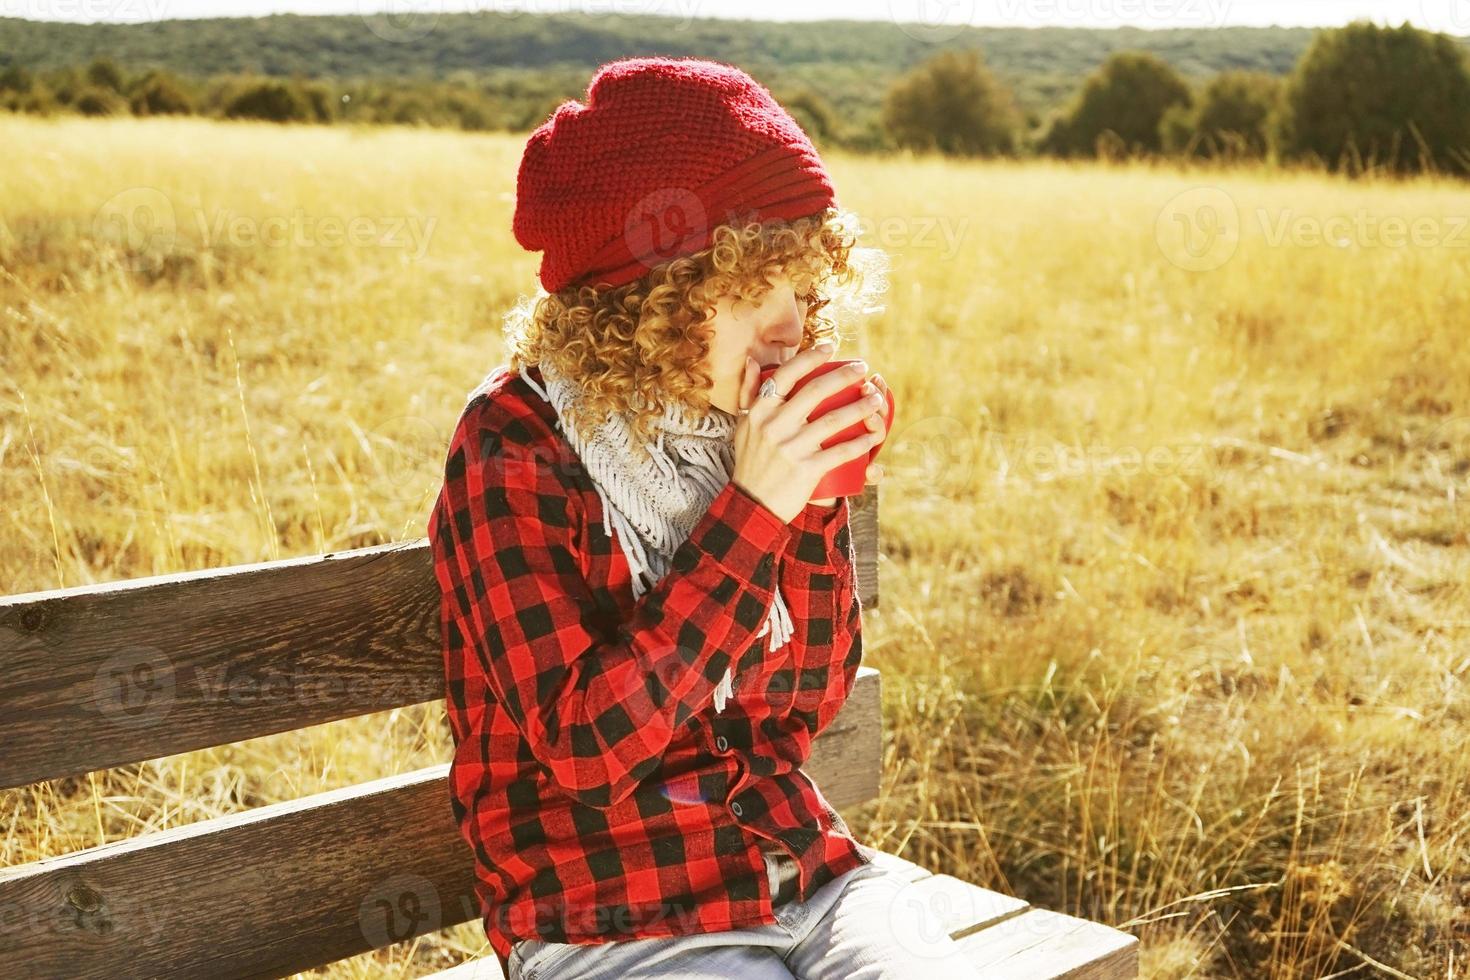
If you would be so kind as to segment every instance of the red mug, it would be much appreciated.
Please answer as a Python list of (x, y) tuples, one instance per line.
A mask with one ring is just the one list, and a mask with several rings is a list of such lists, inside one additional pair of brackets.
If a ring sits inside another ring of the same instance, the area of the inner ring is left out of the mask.
[[(839, 464), (822, 477), (810, 495), (814, 498), (827, 498), (860, 495), (866, 486), (866, 471), (885, 443), (886, 439), (872, 447), (866, 456), (860, 455)], [(860, 400), (863, 396), (862, 387), (866, 379), (858, 376), (851, 385), (822, 400), (808, 416), (808, 421), (812, 421), (830, 411)], [(790, 398), (810, 380), (859, 359), (832, 359), (819, 365), (806, 375), (796, 381), (785, 397)], [(821, 445), (824, 450), (868, 431), (865, 420), (861, 419), (825, 439)], [(891, 391), (882, 386), (888, 402), (888, 410), (885, 419), (885, 431), (891, 431), (894, 418), (895, 401)], [(773, 365), (761, 368), (759, 382), (763, 383), (780, 365)]]

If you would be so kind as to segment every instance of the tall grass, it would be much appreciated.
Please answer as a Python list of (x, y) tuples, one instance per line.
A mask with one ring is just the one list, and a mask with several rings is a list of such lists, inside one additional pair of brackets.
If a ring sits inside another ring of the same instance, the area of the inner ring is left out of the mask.
[[(1145, 976), (1462, 976), (1470, 949), (1470, 794), (1466, 492), (1470, 490), (1470, 227), (1470, 189), (1448, 181), (1360, 181), (1250, 168), (1203, 171), (1141, 164), (979, 163), (831, 156), (838, 192), (895, 258), (887, 310), (851, 328), (847, 350), (867, 358), (899, 395), (899, 417), (883, 456), (881, 604), (865, 614), (865, 658), (886, 675), (883, 797), (855, 811), (852, 829), (870, 843), (947, 873), (1138, 932)], [(0, 183), (0, 465), (7, 505), (0, 569), (6, 594), (420, 538), (462, 398), (502, 356), (498, 314), (533, 284), (536, 262), (509, 235), (519, 138), (398, 129), (357, 130), (164, 120), (52, 121), (0, 116), (0, 144), (17, 148)], [(16, 863), (448, 759), (441, 707), (407, 709), (6, 792), (0, 860)], [(333, 966), (331, 976), (418, 975), (485, 948), (477, 923)], [(358, 244), (331, 241), (325, 218), (363, 231)], [(1420, 229), (1397, 246), (1385, 218)]]

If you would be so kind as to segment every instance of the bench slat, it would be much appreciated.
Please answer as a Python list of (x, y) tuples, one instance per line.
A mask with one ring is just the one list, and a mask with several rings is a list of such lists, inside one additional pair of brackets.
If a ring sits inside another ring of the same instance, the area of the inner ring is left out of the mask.
[(490, 951), (450, 968), (427, 975), (426, 980), (505, 980), (505, 974), (501, 969), (497, 958)]
[[(1024, 900), (984, 889), (946, 874), (934, 875), (927, 869), (889, 853), (868, 848), (875, 862), (915, 883), (911, 893), (906, 889), (900, 901), (916, 901), (939, 912), (945, 927), (977, 967), (977, 976), (1009, 980), (1121, 980), (1138, 976), (1136, 937), (1106, 926), (1043, 909), (1031, 908)], [(503, 980), (495, 955), (487, 953), (431, 975), (432, 980)]]
[[(0, 789), (146, 760), (444, 698), (438, 595), (427, 537), (407, 543), (0, 598), (0, 726)], [(866, 607), (877, 606), (877, 491), (871, 487), (852, 501), (850, 525), (856, 550), (859, 597)], [(64, 732), (85, 733), (85, 737), (57, 737)]]
[(1137, 937), (1102, 924), (1041, 908), (1033, 908), (959, 939), (983, 977), (1010, 980), (1026, 980), (1030, 978), (1086, 978), (1090, 980), (1121, 980), (1138, 976)]
[[(165, 830), (0, 871), (0, 909), (7, 910), (0, 934), (0, 962), (24, 964), (28, 976), (113, 977), (124, 962), (132, 975), (276, 977), (311, 968), (479, 917), (470, 852), (452, 821), (446, 763), (421, 770)], [(877, 796), (881, 695), (877, 670), (861, 666), (854, 690), (833, 724), (816, 741), (804, 770), (834, 808), (847, 808)]]
[(984, 889), (947, 874), (931, 875), (915, 882), (905, 897), (905, 901), (917, 901), (936, 913), (949, 935), (957, 939), (979, 930), (990, 927), (1007, 918), (1025, 911), (1030, 907), (1026, 900)]
[(883, 851), (869, 848), (874, 863), (886, 867), (890, 872), (903, 876), (906, 880), (913, 881), (928, 877), (932, 874), (930, 870), (899, 856)]

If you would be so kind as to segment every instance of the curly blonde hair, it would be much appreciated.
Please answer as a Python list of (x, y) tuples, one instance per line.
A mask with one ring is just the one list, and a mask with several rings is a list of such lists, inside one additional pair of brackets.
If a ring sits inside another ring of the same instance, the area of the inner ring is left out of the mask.
[(710, 350), (710, 322), (723, 298), (759, 302), (778, 281), (788, 277), (807, 304), (801, 350), (827, 339), (842, 340), (834, 310), (861, 315), (880, 309), (872, 300), (887, 288), (888, 255), (878, 249), (859, 247), (860, 221), (852, 211), (832, 206), (807, 217), (718, 225), (707, 249), (661, 263), (632, 283), (600, 290), (588, 284), (522, 298), (506, 315), (504, 330), (511, 369), (518, 372), (528, 365), (547, 361), (564, 376), (577, 379), (585, 392), (572, 423), (579, 433), (590, 433), (611, 413), (629, 413), (636, 439), (651, 440), (653, 424), (669, 401), (682, 402), (700, 417), (710, 409), (709, 390), (714, 379), (701, 367)]

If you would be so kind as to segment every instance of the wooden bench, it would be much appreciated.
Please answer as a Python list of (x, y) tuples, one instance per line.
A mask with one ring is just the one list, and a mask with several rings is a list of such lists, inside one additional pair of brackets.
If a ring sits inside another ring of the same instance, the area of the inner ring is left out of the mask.
[[(437, 592), (426, 538), (409, 543), (0, 598), (0, 788), (9, 788), (295, 729), (391, 708), (441, 700), (444, 695)], [(446, 763), (0, 870), (0, 962), (9, 976), (280, 977), (479, 918), (469, 849), (452, 821)], [(1009, 977), (1131, 977), (1137, 974), (1137, 940), (1127, 933), (1043, 909), (883, 854), (989, 975)], [(881, 737), (879, 673), (866, 665), (838, 719), (816, 742), (807, 770), (839, 811), (878, 796)], [(859, 561), (859, 594), (868, 608), (877, 606), (877, 487), (853, 501), (852, 528)], [(501, 976), (489, 947), (482, 956), (435, 975), (458, 980)]]

